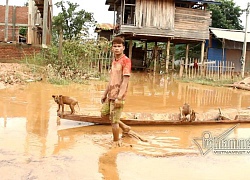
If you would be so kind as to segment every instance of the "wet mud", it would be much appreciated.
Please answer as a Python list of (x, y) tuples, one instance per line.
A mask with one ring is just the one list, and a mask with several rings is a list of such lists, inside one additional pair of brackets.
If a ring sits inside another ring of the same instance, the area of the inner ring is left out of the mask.
[[(92, 81), (89, 85), (78, 85), (60, 86), (37, 82), (31, 83), (25, 86), (9, 88), (0, 90), (0, 169), (1, 179), (7, 180), (12, 179), (84, 179), (88, 180), (109, 179), (113, 180), (120, 179), (124, 180), (131, 179), (205, 179), (247, 179), (250, 166), (250, 155), (218, 155), (212, 151), (203, 156), (194, 142), (194, 139), (201, 139), (204, 132), (210, 132), (215, 138), (233, 126), (220, 124), (210, 125), (156, 126), (132, 126), (133, 130), (149, 142), (142, 142), (132, 138), (124, 137), (122, 147), (112, 147), (112, 135), (110, 126), (98, 125), (61, 119), (60, 126), (57, 122), (57, 106), (53, 100), (51, 94), (61, 94), (74, 97), (79, 101), (80, 113), (98, 114), (101, 107), (100, 98), (106, 86), (105, 82)], [(133, 74), (129, 86), (127, 99), (124, 110), (126, 112), (146, 112), (152, 113), (176, 112), (183, 103), (187, 102), (200, 113), (216, 109), (247, 109), (250, 101), (250, 92), (228, 88), (217, 88), (186, 83), (179, 83), (170, 78), (162, 77), (154, 77), (149, 74)], [(248, 139), (250, 134), (250, 124), (240, 124), (228, 135), (232, 138)]]

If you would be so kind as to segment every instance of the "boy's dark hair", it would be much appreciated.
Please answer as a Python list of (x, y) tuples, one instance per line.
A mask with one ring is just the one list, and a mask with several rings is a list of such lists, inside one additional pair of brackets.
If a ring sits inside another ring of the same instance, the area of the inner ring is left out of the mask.
[(115, 44), (121, 44), (125, 45), (124, 39), (120, 37), (115, 37), (112, 41), (112, 45)]

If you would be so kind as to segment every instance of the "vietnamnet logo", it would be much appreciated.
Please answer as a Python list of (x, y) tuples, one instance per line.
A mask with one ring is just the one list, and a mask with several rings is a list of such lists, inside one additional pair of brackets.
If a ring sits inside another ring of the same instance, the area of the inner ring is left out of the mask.
[(194, 138), (193, 140), (194, 142), (197, 146), (200, 152), (203, 156), (207, 154), (212, 151), (214, 154), (219, 155), (246, 155), (244, 154), (250, 155), (250, 138), (246, 139), (244, 139), (228, 138), (228, 137), (234, 130), (239, 124), (236, 124), (236, 125), (230, 128), (217, 137), (213, 137), (211, 132), (207, 131), (204, 131), (201, 138)]

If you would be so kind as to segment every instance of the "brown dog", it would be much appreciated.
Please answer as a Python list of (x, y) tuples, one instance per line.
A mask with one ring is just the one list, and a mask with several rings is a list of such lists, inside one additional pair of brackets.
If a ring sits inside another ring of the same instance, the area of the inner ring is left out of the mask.
[(71, 110), (71, 114), (74, 114), (75, 112), (74, 106), (77, 104), (79, 108), (80, 111), (80, 108), (78, 104), (78, 101), (75, 99), (67, 96), (59, 95), (52, 95), (52, 98), (53, 96), (55, 102), (58, 104), (58, 108), (57, 112), (61, 111), (60, 110), (61, 105), (62, 107), (62, 113), (64, 113), (64, 104), (69, 105)]
[(191, 121), (195, 121), (196, 117), (196, 114), (194, 110), (192, 110), (189, 104), (185, 103), (182, 108), (181, 106), (180, 109), (180, 120), (183, 121), (183, 120), (193, 122)]

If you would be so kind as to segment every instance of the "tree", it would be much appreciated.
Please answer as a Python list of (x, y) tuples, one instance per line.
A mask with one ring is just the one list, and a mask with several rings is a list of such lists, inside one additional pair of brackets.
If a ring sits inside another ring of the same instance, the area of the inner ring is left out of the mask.
[(57, 8), (61, 8), (61, 12), (56, 16), (53, 17), (53, 25), (59, 35), (61, 30), (63, 33), (63, 39), (68, 39), (70, 40), (75, 39), (79, 39), (81, 34), (88, 35), (89, 28), (94, 25), (95, 21), (92, 13), (87, 12), (84, 10), (77, 11), (77, 8), (80, 6), (76, 3), (71, 3), (70, 1), (66, 1), (66, 5), (63, 0), (61, 1), (56, 3)]
[(241, 14), (242, 16), (242, 11), (239, 6), (236, 6), (235, 2), (232, 0), (217, 0), (222, 3), (219, 5), (214, 4), (210, 4), (208, 7), (209, 10), (212, 11), (212, 27), (219, 28), (227, 29), (231, 29), (242, 30), (243, 28), (242, 24), (241, 26), (242, 21), (240, 19)]
[(28, 7), (29, 4), (28, 0), (24, 3), (24, 6)]

